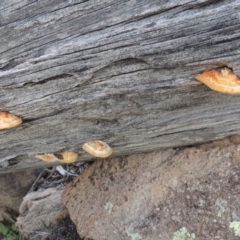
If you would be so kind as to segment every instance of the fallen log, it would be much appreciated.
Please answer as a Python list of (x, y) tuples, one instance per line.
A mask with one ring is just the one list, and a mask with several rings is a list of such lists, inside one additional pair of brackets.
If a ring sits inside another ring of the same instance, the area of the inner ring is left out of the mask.
[(240, 76), (239, 35), (240, 20), (236, 13), (240, 7), (240, 1), (183, 0), (157, 1), (112, 1), (33, 1), (10, 0), (0, 2), (0, 34), (1, 38), (0, 81), (0, 101), (1, 111), (7, 111), (23, 119), (23, 124), (15, 128), (0, 131), (0, 173), (13, 172), (31, 168), (36, 168), (53, 164), (36, 159), (35, 155), (41, 153), (54, 153), (69, 150), (79, 154), (79, 161), (92, 160), (91, 156), (82, 150), (82, 144), (92, 140), (101, 140), (107, 142), (113, 149), (113, 156), (145, 152), (157, 149), (191, 145), (221, 138), (240, 133), (240, 122), (239, 95), (229, 95), (213, 91), (193, 78), (199, 73), (212, 68), (225, 67), (233, 69), (236, 75)]

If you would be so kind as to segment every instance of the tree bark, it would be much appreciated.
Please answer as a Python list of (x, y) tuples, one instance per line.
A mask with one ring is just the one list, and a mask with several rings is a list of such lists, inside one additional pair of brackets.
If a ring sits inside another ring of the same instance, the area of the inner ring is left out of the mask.
[(98, 1), (70, 0), (44, 1), (28, 0), (5, 0), (0, 3), (0, 36), (1, 41), (0, 78), (0, 103), (1, 109), (23, 118), (23, 124), (16, 128), (0, 131), (0, 173), (11, 172), (51, 165), (33, 157), (39, 153), (53, 153), (65, 150), (69, 150), (79, 153), (79, 161), (85, 161), (93, 158), (80, 148), (86, 142), (92, 140), (101, 140), (107, 142), (114, 150), (113, 156), (118, 156), (149, 151), (162, 148), (177, 147), (200, 143), (240, 133), (240, 109), (238, 105), (240, 96), (217, 93), (195, 80), (194, 76), (200, 72), (213, 68), (226, 66), (232, 68), (236, 74), (240, 75), (240, 32), (239, 1), (181, 0), (141, 0), (137, 1), (107, 0)]

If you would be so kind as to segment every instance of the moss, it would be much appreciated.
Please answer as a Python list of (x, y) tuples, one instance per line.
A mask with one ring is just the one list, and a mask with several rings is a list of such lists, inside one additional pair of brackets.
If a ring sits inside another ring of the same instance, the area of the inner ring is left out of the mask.
[(230, 223), (229, 228), (232, 228), (235, 234), (235, 236), (236, 236), (240, 237), (240, 221), (234, 221)]
[(188, 232), (188, 230), (184, 227), (180, 229), (174, 233), (173, 240), (193, 240), (195, 239), (195, 235), (193, 232), (192, 234)]

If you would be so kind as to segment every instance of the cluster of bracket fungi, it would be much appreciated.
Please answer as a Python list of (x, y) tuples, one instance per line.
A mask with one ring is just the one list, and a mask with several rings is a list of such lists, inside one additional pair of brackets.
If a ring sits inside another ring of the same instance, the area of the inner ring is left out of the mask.
[[(208, 86), (212, 90), (224, 93), (233, 94), (240, 94), (240, 78), (234, 74), (232, 70), (226, 67), (221, 67), (223, 68), (211, 69), (195, 76), (195, 78), (203, 83)], [(102, 141), (91, 141), (86, 143), (82, 146), (83, 150), (95, 157), (105, 158), (111, 155), (113, 151), (111, 147), (106, 143)], [(35, 157), (44, 161), (51, 162), (59, 161), (63, 163), (72, 163), (78, 160), (78, 154), (74, 152), (68, 151), (60, 153), (45, 153), (36, 155)], [(5, 129), (16, 127), (23, 122), (21, 118), (17, 116), (13, 115), (8, 112), (2, 111), (4, 112), (0, 112), (0, 130)]]
[[(106, 143), (102, 141), (91, 141), (86, 143), (82, 146), (83, 150), (84, 150), (93, 156), (103, 158), (105, 158), (111, 155), (113, 151), (111, 147)], [(45, 153), (36, 155), (35, 157), (44, 161), (51, 162), (59, 161), (63, 163), (72, 163), (78, 160), (78, 154), (74, 152), (68, 151), (64, 151), (66, 152), (58, 153)]]
[[(96, 157), (104, 158), (109, 156), (111, 155), (113, 151), (111, 147), (106, 143), (102, 141), (91, 141), (86, 143), (81, 147), (85, 150), (85, 151), (92, 155)], [(64, 163), (72, 163), (78, 160), (78, 154), (74, 152), (69, 151), (65, 151), (61, 153), (45, 153), (36, 155), (35, 157), (44, 161), (49, 162), (53, 162), (58, 161)], [(23, 122), (21, 118), (10, 113), (5, 111), (1, 111), (3, 112), (0, 112), (0, 130), (13, 128), (19, 126)]]

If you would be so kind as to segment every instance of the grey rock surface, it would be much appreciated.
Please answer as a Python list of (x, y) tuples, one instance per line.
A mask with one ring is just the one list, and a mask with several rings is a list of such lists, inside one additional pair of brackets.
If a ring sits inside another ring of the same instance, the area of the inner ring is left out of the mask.
[(151, 153), (134, 155), (110, 160), (100, 160), (96, 161), (78, 177), (64, 189), (62, 199), (68, 210), (73, 221), (76, 225), (80, 236), (100, 240), (187, 240), (205, 240), (220, 239), (237, 240), (240, 236), (240, 153), (239, 136), (224, 140), (192, 147), (156, 151)]

